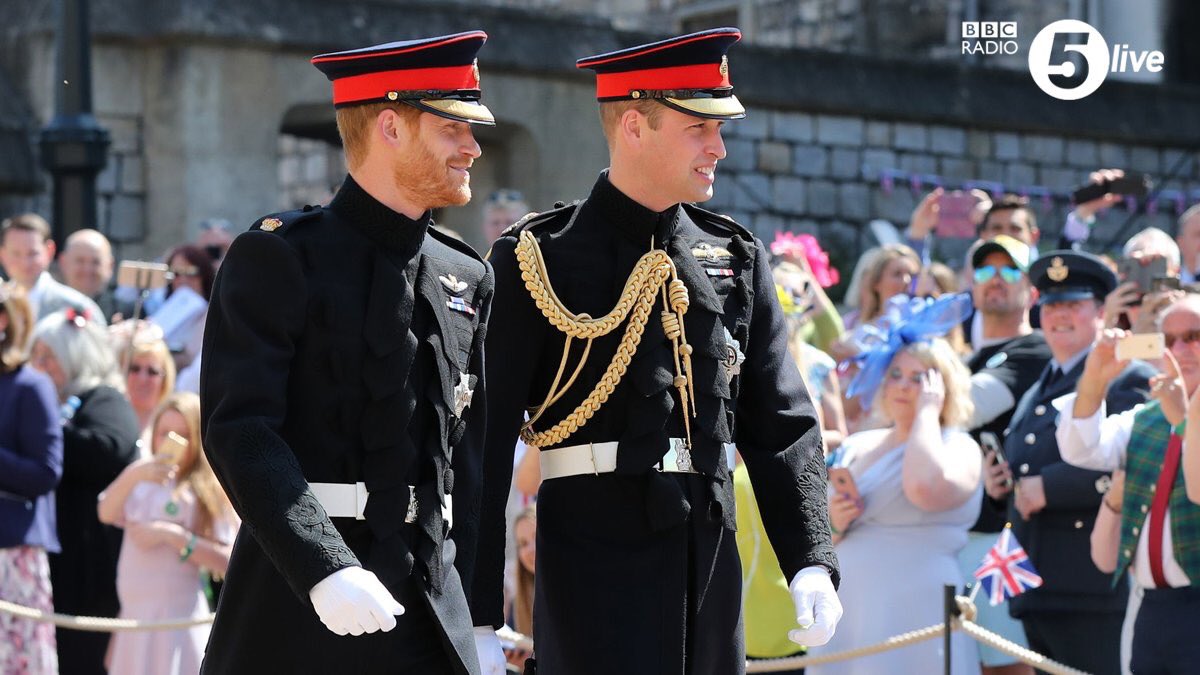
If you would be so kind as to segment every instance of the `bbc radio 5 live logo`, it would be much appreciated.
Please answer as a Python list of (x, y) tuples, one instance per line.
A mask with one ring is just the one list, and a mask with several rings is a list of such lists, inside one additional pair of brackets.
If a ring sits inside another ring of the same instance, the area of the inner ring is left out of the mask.
[(1076, 20), (1059, 20), (1045, 27), (1036, 35), (1030, 46), (1028, 58), (1029, 69), (1035, 84), (1046, 93), (1061, 100), (1076, 100), (1084, 98), (1097, 90), (1110, 72), (1161, 72), (1165, 55), (1160, 51), (1139, 51), (1131, 49), (1129, 44), (1115, 44), (1111, 49), (1099, 31), (1087, 23)]
[[(1028, 64), (1033, 80), (1042, 91), (1060, 100), (1078, 100), (1090, 95), (1100, 87), (1110, 72), (1161, 72), (1165, 60), (1162, 51), (1140, 51), (1131, 49), (1130, 45), (1118, 43), (1110, 47), (1100, 32), (1088, 23), (1077, 20), (1061, 20), (1052, 23), (1037, 33), (1029, 47)], [(979, 21), (962, 23), (962, 53), (977, 55), (1012, 55), (1018, 52), (1016, 22)]]

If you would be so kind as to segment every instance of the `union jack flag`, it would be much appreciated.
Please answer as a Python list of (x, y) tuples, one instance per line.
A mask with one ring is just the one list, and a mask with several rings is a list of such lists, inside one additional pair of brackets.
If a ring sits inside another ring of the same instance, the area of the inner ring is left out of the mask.
[(992, 606), (1000, 604), (1008, 598), (1042, 585), (1043, 580), (1037, 573), (1027, 555), (1009, 528), (1005, 527), (997, 541), (985, 555), (980, 566), (974, 573), (974, 577), (979, 580)]

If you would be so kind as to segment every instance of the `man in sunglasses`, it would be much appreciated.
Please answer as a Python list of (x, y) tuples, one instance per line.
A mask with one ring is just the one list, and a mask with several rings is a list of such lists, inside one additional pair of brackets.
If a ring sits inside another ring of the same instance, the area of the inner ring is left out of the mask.
[(1190, 501), (1181, 462), (1185, 417), (1191, 417), (1195, 426), (1196, 411), (1188, 410), (1188, 401), (1200, 386), (1200, 296), (1189, 295), (1172, 303), (1163, 313), (1159, 324), (1166, 343), (1162, 374), (1151, 379), (1152, 402), (1118, 414), (1107, 408), (1104, 395), (1120, 384), (1113, 378), (1126, 364), (1117, 358), (1115, 345), (1128, 334), (1118, 329), (1107, 330), (1088, 357), (1075, 394), (1054, 403), (1063, 416), (1057, 435), (1064, 459), (1081, 468), (1103, 471), (1125, 468), (1124, 491), (1106, 498), (1098, 522), (1107, 534), (1108, 546), (1093, 545), (1093, 558), (1099, 568), (1112, 574), (1114, 580), (1125, 579), (1127, 568), (1145, 592), (1136, 617), (1130, 667), (1137, 673), (1200, 672), (1200, 644), (1194, 638), (1194, 628), (1200, 620), (1200, 607), (1192, 581), (1200, 579), (1200, 507)]
[[(1000, 234), (978, 246), (971, 258), (974, 282), (972, 288), (973, 303), (980, 320), (980, 338), (975, 341), (976, 351), (966, 360), (971, 373), (971, 395), (976, 408), (968, 428), (985, 453), (985, 488), (980, 514), (959, 557), (964, 575), (971, 576), (1007, 521), (1007, 497), (1012, 487), (1012, 474), (999, 449), (998, 442), (1011, 419), (1017, 400), (1036, 383), (1051, 355), (1043, 334), (1030, 325), (1030, 311), (1038, 296), (1028, 276), (1031, 253), (1029, 244), (1005, 234)], [(1027, 646), (1020, 623), (1011, 618), (1004, 607), (993, 607), (984, 603), (979, 608), (978, 623), (1016, 643)], [(992, 668), (1016, 667), (1016, 660), (990, 647), (981, 647), (981, 665)]]
[[(1013, 472), (1014, 484), (1007, 508), (1013, 532), (1043, 579), (1043, 585), (1009, 600), (1010, 613), (1022, 621), (1030, 648), (1064, 664), (1099, 675), (1120, 673), (1119, 645), (1128, 589), (1123, 575), (1116, 582), (1096, 568), (1090, 556), (1090, 536), (1101, 501), (1110, 486), (1109, 472), (1078, 468), (1063, 461), (1055, 435), (1059, 420), (1053, 401), (1088, 384), (1080, 379), (1085, 361), (1104, 324), (1103, 299), (1116, 287), (1116, 276), (1098, 257), (1085, 253), (1063, 250), (1047, 253), (1029, 268), (1042, 314), (1042, 330), (1053, 357), (1034, 384), (1020, 399), (1006, 433), (1003, 451)], [(1104, 406), (1109, 413), (1123, 412), (1148, 399), (1148, 380), (1156, 373), (1148, 364), (1137, 361), (1112, 369)], [(988, 490), (995, 497), (1002, 491)]]

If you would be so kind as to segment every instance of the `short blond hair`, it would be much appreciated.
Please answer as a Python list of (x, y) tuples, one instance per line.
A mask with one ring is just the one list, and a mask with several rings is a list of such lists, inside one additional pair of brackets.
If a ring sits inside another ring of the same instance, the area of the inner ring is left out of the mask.
[[(974, 405), (970, 393), (970, 373), (959, 356), (945, 339), (934, 338), (930, 340), (910, 343), (898, 350), (891, 360), (903, 353), (911, 355), (926, 367), (937, 370), (942, 376), (945, 387), (945, 397), (939, 418), (942, 428), (963, 428), (974, 413)], [(878, 415), (884, 415), (882, 404), (883, 392), (887, 377), (885, 373), (883, 384), (877, 389), (872, 409)]]
[(641, 99), (639, 100), (624, 100), (605, 102), (600, 103), (599, 112), (600, 120), (603, 132), (610, 147), (613, 145), (617, 128), (621, 119), (628, 110), (635, 110), (647, 118), (647, 123), (650, 129), (655, 130), (659, 128), (664, 107), (662, 104), (650, 99)]
[(336, 123), (342, 142), (347, 166), (353, 168), (360, 166), (367, 156), (371, 129), (380, 113), (386, 110), (393, 110), (408, 124), (410, 129), (415, 128), (421, 111), (413, 106), (388, 102), (377, 102), (343, 107), (336, 110)]

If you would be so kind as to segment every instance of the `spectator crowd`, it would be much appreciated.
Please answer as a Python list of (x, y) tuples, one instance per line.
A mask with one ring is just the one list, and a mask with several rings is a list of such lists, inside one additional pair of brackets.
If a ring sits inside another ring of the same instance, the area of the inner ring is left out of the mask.
[[(1200, 204), (1182, 213), (1176, 234), (1146, 228), (1115, 252), (1088, 253), (1089, 224), (1121, 199), (1109, 194), (1075, 206), (1057, 243), (1042, 242), (1035, 207), (1015, 196), (970, 193), (976, 240), (963, 260), (932, 261), (932, 240), (949, 193), (939, 188), (921, 199), (902, 235), (865, 252), (852, 272), (834, 269), (816, 237), (780, 233), (771, 244), (778, 297), (790, 324), (790, 350), (819, 412), (828, 468), (831, 529), (842, 569), (843, 621), (823, 654), (858, 647), (940, 621), (942, 584), (966, 585), (1003, 530), (1011, 530), (1043, 582), (997, 606), (977, 596), (980, 625), (1063, 664), (1093, 673), (1200, 672), (1200, 649), (1186, 632), (1200, 620), (1200, 604), (1189, 580), (1200, 573), (1200, 291)], [(0, 288), (0, 599), (64, 614), (155, 620), (204, 616), (214, 605), (239, 522), (206, 461), (199, 432), (199, 371), (207, 306), (232, 225), (208, 220), (195, 241), (179, 244), (161, 258), (166, 272), (137, 287), (116, 284), (113, 248), (100, 231), (75, 231), (57, 253), (45, 219), (22, 213), (0, 224), (0, 260), (7, 280)], [(203, 655), (208, 627), (115, 634), (73, 631), (0, 613), (0, 672), (196, 673)], [(747, 654), (754, 659), (796, 655), (786, 633), (796, 625), (787, 585), (769, 544), (743, 467), (734, 472)], [(522, 447), (516, 455), (510, 510), (509, 626), (532, 634), (539, 453)], [(886, 653), (808, 669), (812, 673), (941, 672), (940, 641), (929, 641)], [(1030, 674), (1032, 669), (959, 633), (953, 646), (953, 673)], [(519, 192), (504, 189), (485, 202), (486, 233), (493, 238), (529, 210)], [(851, 276), (842, 307), (827, 295), (843, 272)], [(1088, 177), (1096, 185), (1121, 175), (1104, 169)], [(513, 665), (528, 655), (512, 646)]]

